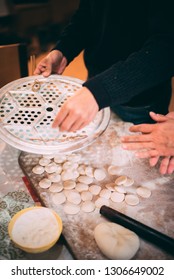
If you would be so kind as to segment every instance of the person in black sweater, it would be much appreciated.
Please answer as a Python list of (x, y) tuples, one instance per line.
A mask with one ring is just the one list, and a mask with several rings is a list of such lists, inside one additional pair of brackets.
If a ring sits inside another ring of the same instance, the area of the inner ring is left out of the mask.
[(59, 126), (60, 130), (74, 131), (82, 128), (93, 120), (98, 110), (108, 106), (125, 121), (133, 122), (135, 124), (153, 122), (149, 115), (149, 111), (154, 111), (163, 114), (167, 114), (171, 95), (171, 78), (174, 74), (174, 19), (172, 5), (172, 0), (103, 0), (81, 0), (78, 8), (69, 24), (64, 30), (59, 39), (55, 47), (37, 66), (34, 73), (48, 76), (52, 73), (62, 74), (66, 66), (84, 49), (84, 59), (88, 72), (88, 79), (83, 84), (82, 88), (62, 106), (53, 123), (53, 127)]

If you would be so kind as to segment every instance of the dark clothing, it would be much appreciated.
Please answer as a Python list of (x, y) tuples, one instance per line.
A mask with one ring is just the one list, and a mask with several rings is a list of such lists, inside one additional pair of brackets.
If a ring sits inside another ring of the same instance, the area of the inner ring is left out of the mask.
[(84, 57), (85, 63), (88, 70), (89, 78), (84, 84), (93, 94), (98, 104), (100, 109), (109, 106), (116, 111), (120, 105), (128, 107), (143, 107), (158, 103), (163, 99), (159, 113), (167, 110), (171, 92), (170, 86), (171, 78), (174, 74), (174, 29), (173, 0), (81, 0), (79, 8), (73, 17), (71, 22), (65, 29), (58, 42), (55, 48), (60, 50), (66, 57), (69, 62), (85, 48)]

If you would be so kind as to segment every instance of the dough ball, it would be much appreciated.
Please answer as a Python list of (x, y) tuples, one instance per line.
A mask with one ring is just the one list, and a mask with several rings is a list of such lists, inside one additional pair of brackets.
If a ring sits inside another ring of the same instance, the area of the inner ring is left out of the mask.
[(136, 253), (139, 248), (140, 244), (139, 238), (135, 233), (120, 225), (113, 223), (107, 222), (109, 223), (102, 223), (98, 224), (94, 230), (94, 237), (96, 242), (98, 246), (101, 251), (107, 258), (115, 260), (128, 260), (132, 258)]

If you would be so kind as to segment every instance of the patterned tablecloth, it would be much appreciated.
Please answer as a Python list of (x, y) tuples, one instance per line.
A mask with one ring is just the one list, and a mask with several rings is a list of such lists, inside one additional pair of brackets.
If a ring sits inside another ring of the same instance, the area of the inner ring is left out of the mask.
[(8, 233), (8, 224), (11, 218), (19, 211), (25, 208), (30, 207), (35, 205), (31, 195), (23, 181), (27, 182), (26, 181), (26, 177), (24, 177), (24, 174), (18, 164), (19, 150), (13, 148), (6, 144), (0, 140), (0, 260), (16, 260), (45, 259), (61, 259), (59, 260), (68, 259), (72, 259), (72, 256), (62, 241), (55, 244), (52, 248), (45, 252), (38, 254), (32, 254), (26, 253), (16, 247), (10, 239)]

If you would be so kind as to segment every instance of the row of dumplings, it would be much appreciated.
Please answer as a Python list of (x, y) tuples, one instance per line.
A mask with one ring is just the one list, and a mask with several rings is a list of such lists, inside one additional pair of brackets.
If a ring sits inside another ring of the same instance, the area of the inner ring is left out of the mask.
[[(124, 201), (129, 205), (136, 205), (140, 202), (138, 197), (149, 198), (152, 192), (146, 187), (135, 187), (133, 179), (123, 175), (122, 176), (118, 176), (123, 170), (118, 166), (110, 166), (106, 169), (102, 168), (95, 168), (81, 162), (79, 155), (73, 155), (73, 154), (67, 157), (65, 156), (49, 158), (44, 156), (39, 160), (39, 164), (35, 166), (32, 170), (35, 174), (40, 174), (44, 173), (45, 177), (39, 181), (40, 188), (47, 189), (50, 191), (53, 204), (58, 205), (63, 204), (65, 213), (70, 214), (76, 214), (81, 210), (85, 212), (91, 212), (103, 205), (109, 206), (110, 202), (119, 203)], [(116, 175), (111, 184), (106, 182), (109, 175)]]

